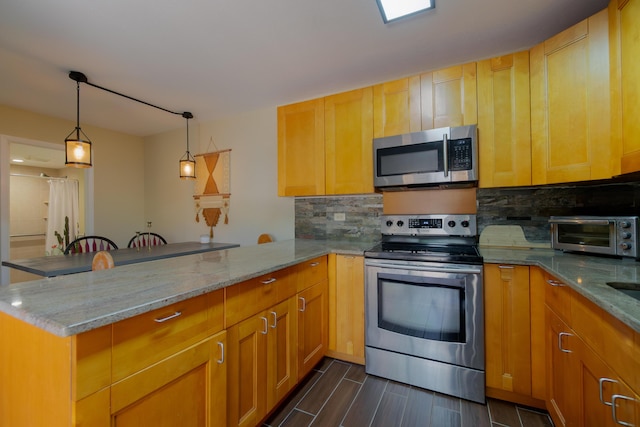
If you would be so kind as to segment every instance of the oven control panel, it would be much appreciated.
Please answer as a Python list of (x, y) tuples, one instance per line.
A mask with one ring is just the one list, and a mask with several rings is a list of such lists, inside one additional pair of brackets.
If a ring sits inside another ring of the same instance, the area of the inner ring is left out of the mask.
[(450, 236), (477, 236), (476, 215), (458, 214), (451, 215), (441, 214), (430, 214), (428, 215), (385, 215), (381, 217), (381, 231), (383, 235)]

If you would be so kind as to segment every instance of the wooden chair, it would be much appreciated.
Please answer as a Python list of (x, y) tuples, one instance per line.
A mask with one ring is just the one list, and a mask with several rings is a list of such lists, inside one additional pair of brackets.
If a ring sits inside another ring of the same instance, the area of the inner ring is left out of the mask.
[(272, 242), (273, 240), (272, 236), (268, 234), (261, 234), (258, 238), (258, 239), (257, 243), (260, 244)]
[(99, 236), (86, 236), (75, 239), (67, 246), (64, 251), (65, 256), (68, 254), (85, 253), (103, 251), (118, 249), (118, 246), (111, 240), (105, 237)]
[(154, 246), (164, 245), (168, 242), (160, 235), (152, 232), (150, 233), (141, 233), (138, 235), (132, 237), (129, 242), (127, 248), (145, 247), (149, 245)]

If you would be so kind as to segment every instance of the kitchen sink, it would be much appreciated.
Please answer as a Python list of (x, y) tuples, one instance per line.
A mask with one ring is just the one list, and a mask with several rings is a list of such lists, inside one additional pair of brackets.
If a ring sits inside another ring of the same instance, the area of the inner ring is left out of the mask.
[(611, 287), (621, 292), (638, 300), (640, 300), (640, 283), (632, 282), (607, 282), (606, 284)]

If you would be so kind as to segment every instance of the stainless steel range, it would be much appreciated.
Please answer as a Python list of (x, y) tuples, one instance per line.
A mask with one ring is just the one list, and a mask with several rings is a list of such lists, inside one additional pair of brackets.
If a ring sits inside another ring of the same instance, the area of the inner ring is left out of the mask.
[(477, 248), (477, 228), (475, 215), (396, 215), (381, 217), (382, 240), (379, 245), (365, 252), (366, 373), (375, 375), (481, 403), (485, 402), (484, 322), (483, 303), (482, 259)]

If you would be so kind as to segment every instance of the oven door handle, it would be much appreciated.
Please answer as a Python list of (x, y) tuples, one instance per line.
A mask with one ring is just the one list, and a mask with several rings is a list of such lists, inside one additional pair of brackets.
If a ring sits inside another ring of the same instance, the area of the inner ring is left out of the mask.
[(380, 262), (370, 262), (366, 264), (368, 266), (384, 268), (395, 269), (418, 271), (431, 272), (461, 273), (469, 273), (476, 274), (482, 271), (481, 267), (472, 267), (468, 266), (460, 267), (453, 267), (421, 266), (397, 264), (388, 263)]
[(610, 220), (594, 219), (564, 219), (560, 220), (554, 219), (549, 219), (547, 223), (554, 224), (577, 224), (600, 225), (608, 225), (615, 222)]

